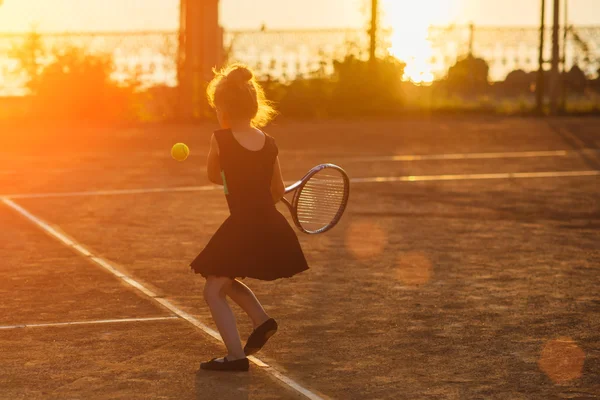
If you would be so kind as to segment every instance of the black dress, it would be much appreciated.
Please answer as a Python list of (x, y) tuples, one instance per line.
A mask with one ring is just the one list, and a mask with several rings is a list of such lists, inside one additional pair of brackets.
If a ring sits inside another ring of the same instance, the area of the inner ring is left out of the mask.
[(274, 139), (267, 135), (263, 149), (256, 151), (251, 151), (242, 146), (234, 137), (232, 130), (216, 130), (215, 135), (219, 148), (219, 157), (224, 185), (224, 190), (230, 211), (230, 215), (219, 228), (203, 250), (190, 265), (195, 272), (205, 276), (217, 276), (235, 278), (252, 278), (269, 281), (281, 278), (287, 278), (309, 269), (295, 232), (285, 218), (275, 207), (270, 190), (274, 165), (278, 152)]

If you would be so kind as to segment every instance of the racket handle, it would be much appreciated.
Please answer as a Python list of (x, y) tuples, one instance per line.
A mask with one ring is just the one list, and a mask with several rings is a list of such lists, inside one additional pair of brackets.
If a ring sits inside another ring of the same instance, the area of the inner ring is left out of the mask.
[(288, 208), (291, 211), (293, 211), (293, 207), (291, 203), (284, 197), (281, 198), (283, 199), (279, 200), (284, 203)]

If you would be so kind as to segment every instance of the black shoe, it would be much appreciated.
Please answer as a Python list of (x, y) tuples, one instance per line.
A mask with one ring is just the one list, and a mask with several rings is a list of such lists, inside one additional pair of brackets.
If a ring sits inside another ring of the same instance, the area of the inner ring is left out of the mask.
[(246, 358), (230, 361), (226, 358), (222, 361), (215, 361), (219, 358), (213, 358), (212, 360), (200, 364), (200, 368), (205, 370), (222, 371), (249, 371), (249, 360)]
[(255, 329), (249, 337), (244, 349), (245, 355), (250, 355), (254, 354), (260, 350), (266, 343), (270, 337), (274, 335), (277, 331), (278, 327), (277, 322), (272, 318), (271, 318)]

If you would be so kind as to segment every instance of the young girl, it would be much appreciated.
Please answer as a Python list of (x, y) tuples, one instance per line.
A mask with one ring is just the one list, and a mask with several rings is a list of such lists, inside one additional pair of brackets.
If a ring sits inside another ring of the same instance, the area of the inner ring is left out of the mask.
[[(265, 311), (251, 290), (238, 279), (247, 277), (267, 281), (290, 277), (308, 269), (307, 264), (295, 232), (274, 205), (284, 196), (284, 187), (279, 164), (278, 149), (273, 138), (258, 129), (267, 124), (275, 113), (266, 99), (262, 89), (249, 69), (241, 65), (233, 65), (216, 74), (207, 91), (211, 106), (216, 109), (217, 116), (222, 129), (215, 132), (211, 139), (207, 170), (210, 181), (223, 186), (230, 212), (229, 216), (217, 231), (203, 250), (191, 264), (192, 269), (206, 278), (204, 296), (216, 325), (229, 352), (225, 358), (215, 358), (200, 365), (202, 369), (226, 371), (246, 371), (250, 368), (247, 356), (260, 350), (277, 329), (277, 323)], [(237, 328), (234, 315), (226, 300), (226, 296), (239, 305), (248, 315), (252, 321), (254, 329), (243, 349)]]

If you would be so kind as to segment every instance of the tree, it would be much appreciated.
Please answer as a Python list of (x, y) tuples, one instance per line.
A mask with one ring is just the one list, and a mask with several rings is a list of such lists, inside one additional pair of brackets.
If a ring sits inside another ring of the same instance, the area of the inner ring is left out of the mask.
[(583, 93), (587, 85), (587, 78), (582, 70), (575, 64), (571, 69), (566, 75), (566, 81), (570, 92)]
[(35, 97), (34, 113), (49, 117), (86, 120), (112, 120), (120, 118), (129, 110), (132, 87), (120, 87), (118, 83), (112, 80), (113, 63), (111, 57), (106, 55), (93, 55), (80, 48), (70, 47), (54, 52), (54, 61), (43, 68), (35, 83), (31, 88)]
[(450, 91), (467, 95), (476, 95), (484, 93), (488, 89), (489, 85), (488, 79), (489, 75), (489, 66), (484, 59), (474, 57), (470, 53), (469, 55), (457, 61), (456, 64), (450, 67), (448, 73), (446, 80), (446, 85)]
[(506, 95), (510, 95), (513, 96), (518, 95), (527, 94), (531, 93), (532, 85), (534, 85), (536, 81), (535, 75), (530, 74), (524, 71), (519, 69), (510, 72), (505, 79), (505, 81), (500, 84), (502, 93)]
[(597, 78), (590, 82), (592, 89), (596, 91), (596, 92), (600, 92), (600, 67), (597, 71)]
[(120, 84), (112, 80), (113, 64), (111, 56), (89, 54), (83, 49), (75, 47), (68, 47), (48, 52), (44, 48), (41, 36), (35, 32), (30, 33), (22, 44), (12, 50), (11, 56), (19, 62), (20, 69), (27, 79), (27, 86), (32, 96), (32, 107), (29, 111), (35, 115), (49, 118), (89, 120), (113, 120), (118, 119), (129, 113), (134, 85)]
[(15, 47), (9, 53), (10, 57), (17, 60), (20, 68), (24, 73), (27, 80), (26, 84), (29, 89), (37, 85), (39, 77), (43, 69), (43, 63), (47, 55), (47, 53), (43, 43), (41, 35), (34, 29), (26, 37), (21, 46)]
[(343, 61), (334, 63), (335, 72), (334, 77), (334, 85), (330, 109), (333, 114), (344, 114), (348, 115), (359, 114), (371, 114), (388, 113), (397, 111), (402, 102), (401, 82), (406, 64), (393, 57), (389, 56), (383, 59), (376, 59), (370, 62), (359, 60), (353, 56), (349, 56)]

